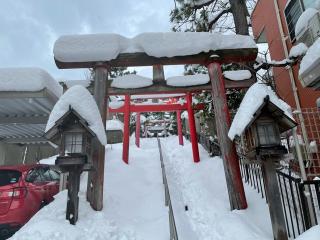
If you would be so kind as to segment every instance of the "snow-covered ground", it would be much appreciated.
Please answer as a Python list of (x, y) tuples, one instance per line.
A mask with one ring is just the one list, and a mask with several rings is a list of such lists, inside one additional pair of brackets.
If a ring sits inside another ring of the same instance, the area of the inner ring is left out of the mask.
[[(19, 231), (11, 238), (15, 240), (77, 240), (98, 240), (102, 239), (119, 240), (169, 240), (168, 210), (164, 203), (164, 194), (157, 142), (155, 138), (141, 140), (141, 150), (131, 143), (130, 150), (129, 165), (124, 164), (121, 159), (122, 144), (107, 145), (106, 157), (104, 208), (101, 212), (94, 212), (85, 200), (86, 174), (83, 175), (80, 193), (79, 220), (75, 226), (71, 225), (65, 220), (66, 196), (65, 191), (57, 195), (55, 201), (41, 210)], [(197, 164), (192, 163), (191, 143), (185, 140), (185, 146), (179, 146), (177, 135), (161, 139), (170, 191), (179, 238), (183, 240), (241, 240), (269, 240), (273, 239), (269, 214), (266, 203), (251, 187), (246, 187), (246, 191), (249, 208), (244, 211), (230, 211), (223, 169), (222, 161), (219, 157), (211, 158), (200, 145), (201, 162)], [(319, 232), (316, 228), (310, 235), (315, 236)], [(188, 212), (184, 207), (188, 205)], [(310, 238), (305, 238), (309, 240), (317, 240)]]

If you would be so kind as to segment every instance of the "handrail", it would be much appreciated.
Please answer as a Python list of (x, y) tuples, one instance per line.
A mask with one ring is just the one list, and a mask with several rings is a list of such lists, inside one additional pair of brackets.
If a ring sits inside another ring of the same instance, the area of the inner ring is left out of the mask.
[(168, 206), (169, 208), (169, 218), (170, 236), (170, 240), (178, 240), (178, 237), (173, 210), (170, 195), (167, 179), (165, 169), (162, 152), (160, 139), (157, 137), (159, 151), (160, 157), (161, 166), (162, 170), (162, 174), (163, 182), (165, 190), (165, 206)]

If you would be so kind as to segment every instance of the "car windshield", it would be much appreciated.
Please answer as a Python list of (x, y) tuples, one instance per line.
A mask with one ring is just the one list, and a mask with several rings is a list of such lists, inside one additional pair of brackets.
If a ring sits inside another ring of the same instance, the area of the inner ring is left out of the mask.
[(4, 186), (16, 183), (18, 182), (20, 177), (21, 177), (21, 172), (13, 170), (0, 170), (0, 186)]

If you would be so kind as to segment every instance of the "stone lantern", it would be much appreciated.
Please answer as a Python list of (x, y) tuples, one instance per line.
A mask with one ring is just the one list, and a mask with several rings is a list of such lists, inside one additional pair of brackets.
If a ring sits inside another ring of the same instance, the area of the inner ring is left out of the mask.
[(74, 110), (70, 107), (69, 111), (64, 114), (60, 119), (56, 121), (54, 126), (46, 132), (45, 137), (50, 141), (59, 146), (59, 155), (56, 160), (55, 163), (63, 173), (69, 173), (67, 188), (68, 188), (68, 197), (66, 217), (73, 225), (78, 221), (78, 208), (79, 200), (78, 196), (80, 181), (80, 175), (85, 170), (90, 170), (90, 165), (88, 165), (91, 149), (91, 145), (92, 139), (95, 135), (88, 126), (88, 123)]

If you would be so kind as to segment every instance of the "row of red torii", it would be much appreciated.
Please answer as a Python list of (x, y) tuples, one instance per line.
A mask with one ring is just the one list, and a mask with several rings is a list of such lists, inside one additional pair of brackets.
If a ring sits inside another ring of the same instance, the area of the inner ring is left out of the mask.
[[(137, 147), (140, 147), (140, 131), (141, 127), (140, 118), (140, 113), (145, 112), (176, 112), (177, 126), (178, 133), (179, 145), (183, 145), (182, 125), (181, 118), (181, 111), (187, 111), (188, 113), (189, 128), (192, 147), (193, 159), (196, 163), (200, 161), (199, 151), (197, 141), (197, 135), (196, 131), (194, 114), (194, 110), (204, 110), (204, 104), (196, 104), (194, 107), (192, 104), (192, 93), (188, 93), (182, 97), (186, 97), (186, 103), (180, 104), (181, 103), (159, 104), (134, 104), (130, 103), (130, 95), (125, 95), (124, 105), (119, 108), (113, 108), (109, 107), (108, 110), (109, 113), (123, 113), (124, 117), (123, 142), (123, 150), (122, 159), (127, 165), (129, 162), (129, 138), (130, 132), (129, 128), (130, 122), (130, 114), (135, 111), (136, 115), (136, 130), (135, 135), (136, 139), (135, 143)], [(165, 94), (164, 96), (149, 95), (148, 97), (151, 99), (162, 98), (166, 98)]]
[[(196, 138), (192, 105), (192, 93), (207, 90), (212, 92), (217, 133), (222, 155), (231, 209), (247, 209), (247, 204), (241, 177), (238, 159), (234, 145), (227, 135), (231, 123), (226, 96), (226, 88), (246, 88), (253, 84), (253, 80), (238, 81), (234, 82), (224, 79), (221, 69), (221, 64), (228, 63), (251, 62), (255, 60), (258, 52), (256, 46), (251, 44), (252, 39), (241, 36), (233, 36), (234, 42), (250, 43), (228, 48), (206, 49), (197, 52), (191, 51), (173, 56), (154, 56), (148, 52), (119, 51), (111, 58), (104, 59), (98, 46), (105, 46), (100, 42), (106, 39), (114, 40), (114, 35), (110, 38), (102, 35), (99, 43), (98, 35), (85, 37), (81, 36), (65, 36), (56, 41), (54, 49), (54, 56), (57, 67), (61, 69), (82, 68), (92, 68), (94, 72), (94, 96), (101, 114), (102, 122), (106, 123), (107, 107), (107, 100), (110, 95), (126, 95), (125, 104), (123, 110), (125, 114), (125, 122), (128, 122), (130, 110), (130, 95), (144, 94), (148, 95), (155, 94), (184, 93), (187, 99), (186, 108), (188, 112), (190, 126), (192, 133), (191, 140), (195, 162), (199, 161)], [(153, 78), (153, 85), (149, 87), (130, 89), (111, 88), (108, 78), (108, 72), (111, 67), (127, 67), (154, 66), (159, 69), (166, 65), (184, 65), (186, 64), (199, 64), (207, 67), (210, 79), (208, 84), (186, 87), (175, 87), (167, 86), (160, 71), (156, 71)], [(89, 172), (87, 198), (94, 210), (99, 210), (103, 209), (103, 192), (105, 149), (97, 139), (92, 146), (93, 150), (92, 161), (94, 171)], [(193, 34), (188, 33), (187, 38), (184, 33), (170, 33), (169, 37), (183, 45), (189, 38), (196, 42), (199, 35), (199, 42), (203, 41), (203, 35)], [(159, 35), (152, 35), (152, 41), (156, 40), (159, 48), (175, 48), (176, 45), (171, 46), (167, 44), (166, 39), (158, 39), (153, 37)], [(128, 154), (128, 142), (128, 124), (125, 124), (124, 154)], [(90, 56), (89, 50), (96, 53), (97, 58)], [(214, 43), (214, 38), (208, 34), (208, 38)], [(102, 49), (105, 53), (110, 53), (110, 49)], [(111, 45), (111, 51), (113, 46), (121, 46), (116, 44)], [(223, 41), (223, 38), (219, 37), (218, 41)], [(142, 41), (147, 47), (149, 43)], [(172, 111), (180, 110), (173, 107)], [(83, 54), (78, 58), (79, 52)]]

